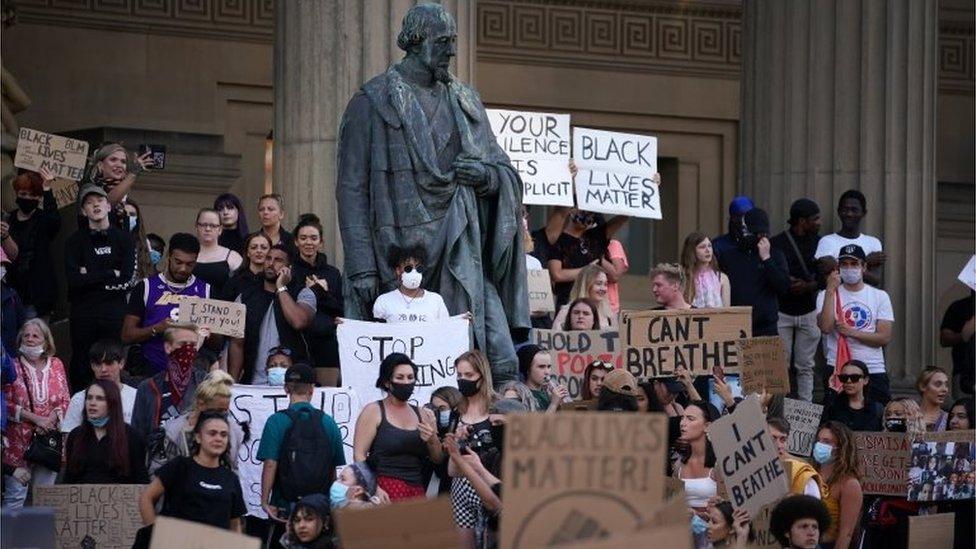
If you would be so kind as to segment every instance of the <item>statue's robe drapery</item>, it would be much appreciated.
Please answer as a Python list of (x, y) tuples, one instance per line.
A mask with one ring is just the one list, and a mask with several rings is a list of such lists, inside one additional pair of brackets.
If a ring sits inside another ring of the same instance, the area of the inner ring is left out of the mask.
[[(482, 103), (474, 91), (452, 79), (449, 84), (435, 84), (442, 98), (428, 119), (412, 86), (393, 68), (367, 82), (350, 100), (340, 126), (337, 191), (339, 223), (345, 255), (344, 277), (351, 281), (362, 275), (377, 274), (381, 293), (397, 287), (396, 275), (385, 260), (392, 245), (424, 244), (429, 255), (423, 287), (441, 294), (451, 314), (472, 312), (475, 344), (487, 354), (497, 383), (515, 377), (517, 362), (509, 329), (529, 329), (525, 261), (521, 235), (521, 180), (495, 139)], [(458, 155), (483, 161), (488, 169), (488, 181), (475, 186), (459, 183), (451, 167)], [(346, 283), (346, 315), (354, 319), (370, 319), (372, 303), (364, 303)]]

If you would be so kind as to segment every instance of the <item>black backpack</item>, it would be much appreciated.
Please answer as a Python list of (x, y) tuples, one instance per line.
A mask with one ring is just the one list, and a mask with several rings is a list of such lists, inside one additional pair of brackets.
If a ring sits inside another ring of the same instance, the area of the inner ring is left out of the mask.
[(297, 410), (287, 409), (282, 411), (292, 422), (292, 426), (286, 433), (280, 450), (274, 488), (277, 493), (287, 502), (299, 501), (300, 497), (314, 493), (328, 493), (334, 474), (334, 467), (332, 461), (332, 444), (322, 423), (324, 413), (319, 410)]

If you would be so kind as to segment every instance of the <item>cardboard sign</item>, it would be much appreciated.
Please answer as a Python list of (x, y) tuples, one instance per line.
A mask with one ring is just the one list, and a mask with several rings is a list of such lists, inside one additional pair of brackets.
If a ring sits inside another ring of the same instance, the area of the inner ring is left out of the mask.
[(261, 539), (199, 523), (162, 516), (158, 516), (154, 524), (150, 549), (168, 549), (178, 547), (182, 549), (261, 549)]
[[(236, 421), (249, 423), (251, 438), (240, 447), (237, 459), (237, 473), (241, 483), (243, 495), (249, 515), (266, 518), (266, 514), (261, 507), (261, 475), (263, 464), (256, 458), (264, 426), (271, 415), (288, 407), (288, 398), (283, 387), (233, 385), (230, 412)], [(363, 404), (356, 392), (348, 388), (316, 387), (312, 397), (311, 404), (332, 417), (338, 425), (342, 438), (347, 464), (353, 461), (353, 445), (356, 422)]]
[(528, 279), (529, 310), (534, 313), (537, 312), (554, 312), (555, 308), (554, 297), (552, 291), (552, 284), (549, 271), (545, 269), (532, 269), (527, 271)]
[(523, 204), (531, 204), (573, 206), (572, 178), (569, 167), (570, 157), (570, 114), (563, 114), (487, 109), (488, 118), (499, 146), (505, 151), (523, 181)]
[(754, 540), (750, 542), (749, 547), (755, 549), (779, 549), (781, 545), (772, 533), (770, 529), (770, 520), (772, 510), (776, 504), (770, 504), (763, 507), (759, 512), (752, 520)]
[(788, 394), (790, 389), (788, 367), (785, 350), (782, 340), (779, 336), (760, 337), (741, 339), (737, 342), (738, 350), (738, 359), (741, 370), (741, 383), (744, 394), (755, 394), (762, 393), (764, 389), (771, 394)]
[[(637, 547), (646, 547), (650, 548), (665, 547), (669, 549), (692, 549), (692, 540), (687, 525), (672, 522), (666, 525), (662, 525), (652, 529), (642, 530), (635, 532), (621, 534), (610, 532), (608, 538), (598, 541), (582, 541), (559, 546), (564, 549), (633, 549)], [(687, 522), (687, 508), (684, 509), (685, 515), (682, 522)]]
[(908, 548), (949, 548), (954, 547), (955, 519), (955, 513), (941, 513), (931, 515), (909, 516)]
[(572, 331), (566, 332), (553, 330), (533, 329), (531, 339), (533, 343), (549, 351), (552, 358), (552, 371), (558, 383), (567, 387), (570, 396), (574, 401), (581, 398), (586, 366), (595, 360), (602, 360), (620, 368), (623, 364), (623, 355), (617, 331)]
[(573, 157), (578, 170), (575, 180), (577, 205), (581, 210), (654, 219), (662, 219), (658, 184), (652, 179), (657, 172), (657, 138), (648, 136), (605, 131), (576, 127), (573, 131)]
[(965, 500), (972, 499), (976, 490), (973, 471), (976, 460), (976, 432), (969, 430), (926, 433), (912, 444), (911, 465), (908, 476), (908, 500), (921, 502), (938, 501)]
[(972, 290), (976, 290), (976, 255), (973, 255), (959, 274), (958, 279), (965, 284)]
[(784, 398), (783, 417), (789, 422), (790, 430), (788, 441), (788, 448), (790, 453), (799, 456), (807, 457), (811, 455), (819, 427), (824, 406), (815, 403), (789, 398)]
[(469, 321), (459, 318), (452, 318), (443, 321), (388, 324), (347, 320), (337, 326), (342, 383), (356, 390), (365, 403), (384, 398), (385, 394), (375, 387), (381, 361), (388, 355), (395, 352), (405, 353), (418, 367), (415, 390), (411, 402), (422, 405), (428, 403), (432, 392), (442, 386), (456, 387), (455, 359), (470, 349)]
[(752, 332), (751, 307), (733, 307), (720, 309), (691, 309), (683, 310), (621, 311), (621, 331), (625, 353), (625, 363), (629, 372), (638, 378), (672, 377), (678, 365), (687, 368), (692, 376), (711, 375), (713, 366), (721, 366), (726, 373), (738, 373), (739, 365), (737, 342), (741, 338), (749, 338)]
[(65, 178), (55, 178), (51, 183), (51, 189), (54, 195), (58, 210), (72, 204), (75, 204), (78, 197), (79, 187), (78, 182)]
[(363, 509), (338, 509), (333, 511), (341, 545), (345, 549), (427, 549), (441, 547), (461, 547), (461, 540), (453, 522), (451, 500), (447, 497), (426, 500), (416, 500), (400, 502), (394, 505)]
[(43, 167), (56, 177), (65, 178), (79, 182), (84, 176), (89, 146), (87, 142), (22, 127), (19, 133), (14, 167), (39, 172)]
[(245, 332), (246, 306), (241, 303), (212, 299), (207, 299), (196, 297), (187, 297), (180, 300), (179, 311), (180, 322), (190, 322), (201, 328), (209, 328), (212, 333), (221, 334), (236, 338), (243, 338)]
[(876, 432), (854, 432), (859, 462), (860, 480), (864, 494), (889, 495), (905, 497), (907, 489), (908, 473), (911, 456), (911, 445), (906, 433)]
[(88, 547), (127, 549), (132, 546), (137, 532), (142, 526), (138, 505), (139, 499), (146, 486), (117, 484), (107, 485), (92, 484), (88, 485), (67, 485), (35, 486), (33, 505), (40, 507), (51, 507), (55, 509), (55, 517), (57, 547), (62, 549)]
[(664, 493), (664, 462), (667, 449), (667, 417), (662, 414), (624, 414), (605, 412), (565, 412), (557, 414), (520, 414), (511, 416), (506, 426), (503, 472), (505, 508), (501, 518), (501, 547), (510, 549), (540, 547), (587, 540), (593, 541), (612, 532), (630, 532), (651, 519)]
[(717, 466), (724, 478), (730, 501), (734, 508), (745, 508), (753, 517), (764, 506), (781, 498), (789, 492), (787, 474), (771, 438), (766, 429), (765, 417), (757, 400), (753, 398), (748, 398), (740, 402), (732, 414), (724, 416), (710, 425), (708, 429), (708, 438), (712, 443), (717, 459)]

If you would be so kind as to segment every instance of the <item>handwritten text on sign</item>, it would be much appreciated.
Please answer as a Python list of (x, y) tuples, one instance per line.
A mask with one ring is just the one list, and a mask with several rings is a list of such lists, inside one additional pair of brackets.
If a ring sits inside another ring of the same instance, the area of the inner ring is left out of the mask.
[(905, 496), (907, 492), (909, 466), (911, 455), (911, 443), (905, 433), (876, 432), (854, 432), (859, 461), (860, 479), (864, 494)]
[(789, 422), (790, 430), (788, 441), (788, 451), (792, 454), (805, 457), (810, 456), (815, 442), (824, 406), (819, 404), (788, 398), (784, 398), (783, 417)]
[(344, 385), (352, 387), (366, 403), (381, 399), (386, 395), (375, 386), (381, 361), (389, 354), (397, 352), (405, 354), (418, 366), (415, 391), (411, 400), (421, 405), (428, 403), (432, 392), (442, 386), (456, 386), (456, 375), (454, 360), (469, 349), (468, 321), (460, 318), (451, 318), (445, 321), (390, 324), (346, 320), (337, 327), (342, 380)]
[(623, 359), (617, 331), (571, 331), (567, 332), (539, 329), (533, 329), (532, 342), (549, 351), (552, 361), (552, 370), (558, 383), (567, 387), (570, 397), (575, 400), (581, 398), (586, 366), (595, 360), (601, 360), (613, 364), (617, 369), (622, 367)]
[(573, 206), (572, 179), (569, 168), (570, 154), (570, 114), (560, 114), (488, 109), (487, 114), (498, 144), (504, 150), (519, 173), (524, 185), (523, 204), (533, 204)]
[(63, 485), (35, 487), (33, 505), (55, 508), (55, 538), (58, 547), (63, 549), (87, 547), (83, 540), (90, 537), (96, 548), (127, 548), (132, 546), (137, 531), (142, 525), (137, 503), (145, 485), (92, 485)]
[(43, 168), (47, 169), (53, 176), (79, 181), (84, 177), (84, 170), (86, 165), (89, 146), (87, 142), (47, 133), (27, 128), (20, 128), (14, 166), (36, 172)]
[(737, 344), (741, 377), (742, 391), (747, 394), (760, 393), (764, 390), (771, 394), (788, 394), (790, 389), (788, 367), (782, 339), (778, 336), (761, 337), (740, 339)]
[(243, 338), (245, 329), (246, 307), (240, 303), (211, 299), (207, 299), (192, 297), (188, 297), (180, 300), (179, 317), (181, 322), (189, 322), (195, 324), (199, 327), (205, 327), (210, 329), (212, 333), (221, 334), (236, 338)]
[(534, 313), (537, 312), (555, 312), (555, 307), (552, 289), (552, 284), (549, 271), (545, 269), (528, 269), (527, 274), (530, 311)]
[(748, 397), (740, 403), (732, 414), (727, 415), (712, 423), (708, 429), (708, 437), (711, 441), (717, 458), (717, 464), (724, 478), (726, 487), (733, 507), (745, 509), (754, 517), (762, 507), (779, 499), (788, 492), (787, 476), (771, 437), (767, 432), (765, 417), (757, 400)]
[[(237, 457), (238, 467), (237, 472), (240, 479), (244, 498), (249, 514), (263, 518), (267, 517), (261, 507), (261, 479), (262, 463), (256, 459), (262, 433), (266, 422), (271, 415), (288, 407), (288, 397), (282, 387), (235, 385), (232, 389), (230, 412), (238, 423), (249, 422), (251, 438), (241, 446)], [(351, 463), (355, 427), (362, 404), (355, 391), (345, 388), (322, 388), (316, 387), (310, 403), (332, 417), (338, 425), (342, 438), (347, 463)]]
[(645, 311), (622, 311), (621, 316), (621, 332), (626, 355), (625, 361), (628, 371), (638, 378), (671, 377), (679, 366), (687, 368), (692, 376), (701, 375), (711, 375), (713, 366), (720, 366), (728, 373), (738, 371), (737, 340), (751, 335), (751, 307), (733, 307), (721, 309), (700, 309)]
[(597, 212), (656, 219), (662, 219), (658, 184), (652, 179), (657, 172), (657, 138), (653, 137), (581, 128), (573, 128), (574, 161), (579, 170), (575, 179), (577, 203), (580, 209)]
[(667, 445), (667, 417), (662, 414), (618, 414), (607, 412), (566, 412), (557, 414), (518, 414), (511, 417), (506, 426), (503, 472), (506, 492), (505, 514), (501, 522), (502, 548), (530, 548), (558, 545), (581, 539), (595, 531), (620, 532), (632, 531), (653, 518), (654, 512), (664, 493), (664, 462)]

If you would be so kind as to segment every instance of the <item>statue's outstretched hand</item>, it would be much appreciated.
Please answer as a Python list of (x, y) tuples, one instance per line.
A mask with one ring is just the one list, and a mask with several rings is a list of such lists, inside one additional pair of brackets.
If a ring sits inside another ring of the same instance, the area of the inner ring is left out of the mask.
[(369, 319), (372, 305), (378, 295), (379, 283), (378, 275), (374, 273), (362, 273), (351, 278), (352, 292), (357, 298), (363, 309), (361, 312), (362, 318)]

